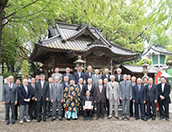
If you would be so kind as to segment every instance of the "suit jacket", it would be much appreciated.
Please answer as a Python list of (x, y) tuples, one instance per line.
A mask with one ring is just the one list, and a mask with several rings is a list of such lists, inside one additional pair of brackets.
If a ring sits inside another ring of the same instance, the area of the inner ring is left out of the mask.
[(130, 81), (126, 81), (126, 85), (125, 86), (125, 81), (121, 81), (120, 84), (119, 93), (119, 97), (121, 97), (123, 99), (128, 99), (126, 100), (130, 99), (131, 96), (132, 98), (132, 86)]
[(92, 77), (92, 83), (95, 87), (99, 85), (98, 82), (99, 79), (102, 79), (101, 75), (99, 73), (96, 78), (96, 74), (95, 73)]
[(145, 100), (146, 102), (146, 90), (143, 84), (141, 84), (140, 92), (139, 93), (138, 84), (135, 84), (133, 87), (133, 100), (135, 100), (135, 103), (138, 103), (140, 98), (140, 103), (144, 103)]
[(92, 75), (94, 75), (94, 72), (91, 71), (91, 76), (89, 76), (89, 72), (86, 72), (85, 75), (86, 84), (88, 84), (87, 80), (89, 79), (87, 78), (92, 78)]
[(107, 102), (106, 101), (106, 89), (102, 84), (102, 90), (101, 94), (100, 91), (99, 86), (96, 86), (94, 90), (94, 102), (95, 100), (97, 104), (98, 103), (101, 101), (103, 103)]
[(43, 96), (43, 101), (46, 101), (46, 98), (49, 98), (49, 83), (48, 82), (44, 80), (44, 84), (42, 89), (41, 82), (41, 81), (35, 83), (35, 98), (37, 98), (37, 101), (41, 101), (41, 97)]
[[(158, 89), (158, 102), (161, 103), (167, 103), (165, 104), (171, 103), (170, 97), (169, 96), (171, 89), (169, 84), (165, 83), (164, 90), (164, 92), (162, 92), (162, 84), (161, 83), (157, 85)], [(164, 96), (166, 98), (163, 100), (160, 99), (160, 95)]]
[(83, 79), (84, 82), (85, 76), (83, 72), (82, 71), (80, 76), (81, 77), (79, 77), (78, 72), (75, 72), (74, 75), (75, 84), (79, 84), (78, 83), (79, 78), (81, 78)]
[(30, 89), (31, 93), (31, 97), (35, 97), (35, 83), (33, 88), (31, 83), (29, 84), (28, 82), (28, 85)]
[[(69, 73), (68, 77), (69, 77), (68, 83), (69, 82), (70, 84), (70, 80), (74, 79), (73, 78), (73, 75)], [(64, 77), (67, 76), (66, 73), (65, 73), (62, 78), (63, 83), (64, 81)]]
[[(94, 88), (95, 88), (93, 84), (92, 85), (90, 92), (90, 97), (91, 95), (94, 99)], [(84, 94), (86, 97), (86, 92), (88, 89), (88, 84), (87, 84), (85, 85), (84, 86)]]
[(92, 102), (92, 107), (94, 103), (93, 97), (91, 96), (89, 96), (89, 100), (87, 100), (87, 97), (85, 96), (83, 96), (82, 102), (82, 106), (85, 106), (85, 101), (90, 101)]
[[(147, 103), (148, 101), (151, 102), (155, 102), (153, 101), (158, 100), (158, 92), (157, 85), (153, 84), (152, 83), (151, 90), (149, 90), (149, 85), (147, 85), (145, 86), (147, 99)], [(149, 99), (150, 99), (150, 100), (149, 101)]]
[(63, 91), (70, 83), (68, 81), (67, 85), (68, 84), (67, 86), (66, 84), (63, 80), (62, 85), (63, 83)]
[(115, 74), (115, 81), (119, 82), (118, 83), (122, 81), (123, 81), (123, 76), (124, 75), (120, 74), (120, 80), (118, 80), (118, 74)]
[(58, 101), (56, 102), (61, 102), (61, 101), (63, 98), (63, 84), (60, 83), (60, 81), (57, 85), (57, 87), (55, 86), (56, 84), (54, 81), (51, 87), (50, 97), (52, 101), (53, 99), (53, 102)]
[(84, 84), (82, 84), (82, 91), (80, 85), (81, 84), (77, 84), (80, 92), (80, 97), (81, 101), (84, 95), (85, 97), (84, 88)]
[[(31, 88), (29, 85), (27, 87), (28, 88), (27, 90), (29, 91), (26, 93), (26, 91), (23, 84), (22, 83), (18, 91), (18, 96), (19, 96), (19, 105), (26, 105), (26, 104), (29, 104), (29, 102), (24, 101), (24, 99), (30, 99), (31, 100), (32, 97)], [(28, 93), (28, 94), (27, 94)]]
[[(115, 81), (114, 82), (114, 88), (112, 88), (112, 82), (108, 82), (107, 84), (106, 91), (106, 97), (110, 99), (108, 100), (112, 100), (112, 98), (114, 98), (116, 102), (118, 100), (119, 94), (119, 83)], [(114, 97), (112, 97), (112, 93), (114, 93)]]
[(3, 90), (3, 101), (5, 101), (7, 103), (12, 102), (10, 103), (15, 103), (13, 102), (18, 101), (18, 86), (17, 85), (13, 83), (11, 91), (10, 90), (9, 84), (8, 83), (4, 85)]
[(103, 75), (102, 76), (102, 80), (104, 81), (105, 78), (107, 78), (108, 80), (109, 83), (111, 81), (110, 76), (112, 75), (108, 74), (108, 78), (106, 76), (106, 74), (105, 74)]

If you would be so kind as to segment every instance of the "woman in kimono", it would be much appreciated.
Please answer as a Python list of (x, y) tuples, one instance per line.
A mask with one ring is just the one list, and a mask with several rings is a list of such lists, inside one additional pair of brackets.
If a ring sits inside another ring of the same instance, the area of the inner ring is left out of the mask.
[(80, 103), (80, 93), (79, 89), (77, 85), (75, 85), (75, 81), (73, 79), (69, 82), (71, 83), (64, 89), (64, 95), (63, 93), (64, 99), (63, 97), (64, 104), (63, 104), (65, 111), (65, 118), (68, 120), (70, 120), (71, 116), (73, 118), (71, 119), (76, 119), (78, 118), (77, 113), (77, 109)]

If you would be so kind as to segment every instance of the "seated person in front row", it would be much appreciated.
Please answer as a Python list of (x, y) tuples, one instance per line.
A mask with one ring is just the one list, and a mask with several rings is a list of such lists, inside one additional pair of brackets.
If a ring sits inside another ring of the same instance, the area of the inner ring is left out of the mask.
[[(84, 114), (84, 120), (87, 120), (87, 113), (89, 117), (89, 120), (92, 120), (93, 104), (94, 102), (93, 103), (93, 98), (94, 97), (90, 96), (90, 92), (88, 89), (86, 92), (86, 96), (84, 96), (82, 102)], [(86, 101), (91, 101), (91, 108), (90, 109), (86, 109), (85, 104)]]

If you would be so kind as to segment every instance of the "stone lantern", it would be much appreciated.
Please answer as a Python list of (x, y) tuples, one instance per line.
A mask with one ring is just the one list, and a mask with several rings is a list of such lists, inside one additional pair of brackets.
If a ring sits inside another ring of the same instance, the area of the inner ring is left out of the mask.
[(85, 69), (85, 65), (86, 61), (82, 60), (82, 58), (79, 54), (78, 58), (79, 59), (74, 62), (76, 65), (75, 69), (77, 70), (77, 67), (80, 66), (81, 66), (81, 69), (84, 70)]
[(149, 71), (148, 68), (149, 64), (147, 64), (147, 61), (144, 61), (144, 64), (142, 65), (143, 69), (142, 71), (144, 75), (143, 74), (143, 78), (146, 77), (148, 78), (148, 75), (147, 75)]

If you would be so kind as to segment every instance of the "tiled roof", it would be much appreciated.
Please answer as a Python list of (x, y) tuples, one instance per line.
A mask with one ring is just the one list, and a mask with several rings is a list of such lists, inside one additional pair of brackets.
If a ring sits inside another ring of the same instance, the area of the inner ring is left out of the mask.
[[(51, 36), (53, 37), (34, 43), (37, 45), (44, 46), (42, 47), (47, 47), (53, 49), (59, 49), (68, 51), (77, 51), (82, 52), (90, 50), (91, 48), (100, 47), (109, 49), (112, 53), (122, 55), (127, 55), (131, 56), (138, 55), (138, 53), (134, 53), (132, 50), (126, 49), (117, 45), (113, 44), (109, 42), (102, 36), (100, 31), (96, 28), (88, 27), (90, 26), (86, 23), (82, 25), (78, 25), (55, 22), (56, 28), (54, 29), (58, 31), (50, 30), (49, 29), (50, 34), (52, 32)], [(76, 38), (80, 36), (83, 34), (90, 35), (93, 40), (77, 39)], [(71, 39), (74, 38), (75, 38), (75, 39)], [(79, 31), (78, 29), (79, 27)]]

